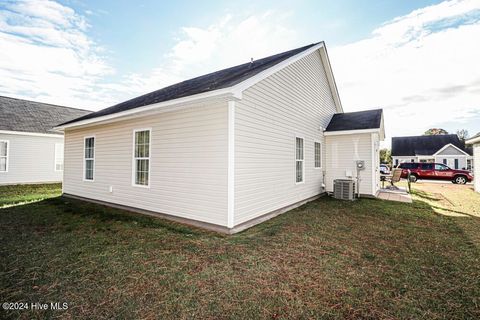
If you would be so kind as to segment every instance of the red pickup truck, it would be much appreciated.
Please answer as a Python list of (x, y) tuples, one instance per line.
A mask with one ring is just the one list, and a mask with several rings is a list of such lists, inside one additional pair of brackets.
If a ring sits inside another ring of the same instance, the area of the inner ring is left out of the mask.
[(473, 180), (473, 176), (469, 171), (465, 170), (460, 170), (452, 169), (447, 166), (443, 164), (437, 163), (402, 163), (397, 167), (402, 169), (402, 178), (407, 178), (409, 169), (411, 173), (410, 177), (412, 182), (415, 182), (419, 179), (444, 180), (447, 180), (453, 183), (458, 184), (464, 184)]

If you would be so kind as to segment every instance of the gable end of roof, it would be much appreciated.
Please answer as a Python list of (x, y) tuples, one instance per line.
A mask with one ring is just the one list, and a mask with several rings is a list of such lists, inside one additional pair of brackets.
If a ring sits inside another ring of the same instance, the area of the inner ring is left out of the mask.
[(67, 127), (85, 125), (101, 121), (112, 121), (111, 119), (157, 108), (187, 100), (192, 101), (197, 99), (218, 96), (224, 94), (228, 94), (235, 98), (241, 98), (241, 92), (257, 82), (282, 68), (321, 48), (321, 57), (327, 72), (327, 76), (338, 112), (343, 112), (338, 92), (333, 76), (324, 43), (319, 42), (247, 63), (208, 74), (178, 83), (129, 100), (107, 108), (58, 125), (56, 129), (61, 130)]

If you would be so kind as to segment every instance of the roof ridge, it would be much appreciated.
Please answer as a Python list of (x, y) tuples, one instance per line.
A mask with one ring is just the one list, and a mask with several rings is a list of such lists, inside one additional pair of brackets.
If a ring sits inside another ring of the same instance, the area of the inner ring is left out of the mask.
[(69, 124), (84, 120), (92, 119), (138, 108), (154, 104), (196, 95), (218, 90), (231, 88), (275, 66), (288, 59), (301, 54), (325, 42), (321, 41), (261, 58), (252, 62), (248, 62), (232, 66), (207, 73), (166, 86), (120, 102), (89, 114), (60, 124), (60, 126)]
[[(172, 84), (140, 95), (113, 105), (105, 108), (110, 108), (128, 101), (134, 100), (138, 98), (141, 98), (145, 96), (167, 88), (175, 86), (179, 84), (198, 79), (214, 73), (225, 71), (247, 65), (251, 64), (253, 62), (247, 62), (238, 64), (224, 68), (219, 69), (186, 79)], [(318, 42), (307, 45), (293, 49), (263, 57), (252, 61), (257, 62), (261, 60), (270, 58), (278, 56), (285, 54), (302, 49), (304, 49), (299, 52), (302, 52), (308, 48), (312, 47), (322, 42)], [(257, 65), (254, 69), (260, 68)], [(231, 76), (227, 78), (233, 78), (232, 74)]]
[(0, 98), (5, 98), (15, 100), (31, 102), (36, 103), (58, 107), (77, 110), (84, 111), (93, 112), (95, 111), (80, 108), (54, 104), (50, 103), (43, 102), (39, 101), (32, 100), (19, 98), (1, 95), (0, 94)]
[(370, 109), (362, 110), (347, 112), (343, 112), (343, 114), (348, 113), (348, 114), (355, 113), (359, 113), (369, 111), (383, 111), (383, 109), (381, 108), (377, 108), (373, 109)]
[(456, 134), (439, 134), (437, 135), (421, 135), (405, 136), (400, 136), (392, 137), (392, 139), (395, 138), (414, 138), (423, 137), (427, 137), (448, 136), (459, 136)]

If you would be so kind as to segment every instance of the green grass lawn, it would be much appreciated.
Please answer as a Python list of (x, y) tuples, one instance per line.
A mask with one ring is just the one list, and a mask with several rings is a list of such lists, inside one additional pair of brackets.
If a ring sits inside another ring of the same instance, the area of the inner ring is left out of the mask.
[(60, 183), (56, 184), (42, 184), (26, 185), (22, 185), (0, 186), (0, 208), (20, 203), (26, 203), (45, 199), (60, 196), (62, 191), (62, 187)]
[(355, 202), (343, 202), (324, 197), (236, 235), (226, 236), (178, 224), (79, 201), (56, 197), (37, 202), (0, 209), (0, 302), (68, 302), (68, 309), (64, 311), (0, 311), (0, 318), (91, 318), (100, 319), (123, 318), (221, 318), (266, 318), (281, 319), (318, 318), (341, 319), (365, 318), (442, 319), (480, 318), (480, 243), (475, 235), (480, 233), (480, 218), (469, 216), (455, 217), (439, 214), (419, 196), (410, 204), (363, 199)]

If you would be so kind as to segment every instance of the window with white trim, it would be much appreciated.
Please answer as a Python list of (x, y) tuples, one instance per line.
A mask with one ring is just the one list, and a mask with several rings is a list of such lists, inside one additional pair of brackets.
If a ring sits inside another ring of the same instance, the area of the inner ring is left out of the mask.
[(95, 164), (95, 137), (86, 137), (84, 141), (84, 180), (92, 181), (94, 180)]
[(1, 140), (3, 141), (0, 141), (0, 172), (7, 172), (8, 170), (8, 146), (9, 142), (5, 140)]
[(134, 171), (134, 185), (143, 186), (149, 186), (150, 157), (150, 143), (151, 129), (145, 130), (134, 130)]
[(322, 161), (321, 156), (322, 158), (321, 151), (321, 143), (319, 142), (314, 142), (314, 167), (317, 168), (321, 168), (322, 164)]
[(55, 146), (55, 171), (63, 171), (64, 165), (64, 145), (60, 143), (56, 143)]
[(295, 179), (296, 183), (302, 183), (304, 180), (304, 139), (302, 138), (296, 137), (296, 156), (295, 167), (296, 177)]

